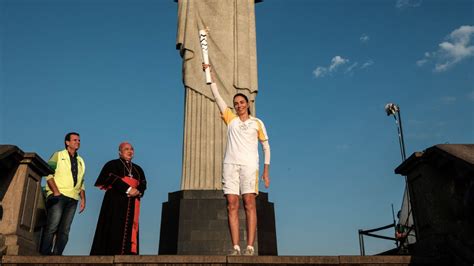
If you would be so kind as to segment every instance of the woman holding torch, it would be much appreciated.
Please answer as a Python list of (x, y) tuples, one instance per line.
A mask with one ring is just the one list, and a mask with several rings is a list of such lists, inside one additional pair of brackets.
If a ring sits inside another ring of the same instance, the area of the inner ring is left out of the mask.
[(239, 201), (239, 196), (242, 195), (246, 215), (247, 237), (247, 246), (242, 255), (255, 255), (254, 243), (256, 232), (257, 219), (256, 210), (256, 197), (258, 193), (259, 162), (258, 149), (258, 140), (261, 144), (264, 152), (264, 168), (262, 178), (265, 183), (265, 187), (268, 188), (270, 183), (269, 173), (270, 157), (270, 148), (267, 133), (263, 122), (259, 119), (252, 116), (251, 117), (248, 98), (244, 94), (238, 93), (233, 98), (233, 104), (236, 114), (232, 112), (220, 95), (218, 88), (215, 82), (214, 74), (209, 64), (203, 64), (203, 70), (211, 70), (211, 82), (210, 87), (221, 114), (222, 118), (227, 126), (227, 143), (223, 167), (222, 179), (224, 192), (227, 202), (229, 228), (231, 236), (233, 247), (229, 255), (241, 255), (239, 243), (239, 221), (238, 217)]

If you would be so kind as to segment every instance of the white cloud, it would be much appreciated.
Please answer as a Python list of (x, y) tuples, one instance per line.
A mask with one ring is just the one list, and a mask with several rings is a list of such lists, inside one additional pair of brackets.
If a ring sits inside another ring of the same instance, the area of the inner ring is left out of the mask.
[(474, 55), (474, 46), (472, 45), (469, 46), (471, 38), (474, 33), (474, 26), (461, 26), (461, 27), (452, 32), (448, 37), (448, 41), (439, 44), (440, 49), (439, 50), (440, 56), (444, 62), (436, 64), (435, 69), (437, 71), (444, 71), (456, 64), (462, 60)]
[(338, 55), (333, 57), (329, 66), (327, 67), (322, 66), (318, 66), (313, 72), (313, 75), (317, 78), (323, 77), (327, 75), (328, 74), (335, 72), (339, 67), (349, 62), (349, 60)]
[(417, 61), (416, 64), (421, 67), (422, 66), (428, 62), (430, 57), (431, 57), (431, 54), (429, 52), (425, 52), (424, 57), (424, 58)]
[(447, 105), (452, 104), (456, 102), (457, 98), (453, 96), (443, 96), (445, 97), (441, 97), (441, 103)]
[(370, 39), (370, 37), (366, 34), (365, 33), (361, 35), (360, 40), (362, 43), (368, 43), (368, 42)]
[(325, 76), (327, 72), (327, 68), (319, 66), (313, 71), (313, 74), (316, 76), (314, 77), (320, 78), (318, 77), (323, 77)]
[(400, 9), (402, 9), (410, 7), (418, 7), (422, 4), (422, 0), (397, 0), (396, 3), (396, 7)]
[(358, 66), (358, 62), (356, 62), (352, 64), (345, 70), (345, 74), (346, 73), (352, 72), (354, 68), (356, 68)]
[(432, 60), (436, 61), (434, 69), (435, 72), (441, 72), (445, 71), (449, 69), (458, 63), (470, 57), (474, 56), (474, 45), (470, 45), (472, 37), (474, 34), (474, 26), (465, 25), (460, 27), (452, 32), (446, 37), (446, 41), (439, 44), (439, 49), (434, 52), (426, 52), (423, 58), (417, 61), (416, 64), (419, 66), (423, 66), (428, 62)]
[[(320, 78), (325, 76), (336, 72), (340, 68), (344, 65), (348, 64), (351, 60), (344, 58), (340, 56), (334, 56), (331, 61), (330, 65), (328, 66), (318, 66), (314, 71), (313, 69), (313, 74), (316, 78)], [(370, 66), (374, 64), (374, 60), (369, 60), (367, 61), (361, 65), (359, 62), (355, 62), (347, 66), (344, 71), (345, 74), (350, 74), (351, 76), (355, 70), (368, 68)]]
[(330, 72), (334, 71), (340, 66), (349, 62), (349, 60), (347, 59), (345, 59), (340, 56), (335, 56), (331, 61), (331, 66), (330, 64), (329, 70)]
[(374, 61), (372, 60), (370, 60), (366, 62), (361, 66), (361, 70), (362, 69), (366, 68), (374, 64)]
[(425, 58), (421, 59), (416, 62), (417, 65), (421, 67), (422, 66), (428, 62), (429, 61)]

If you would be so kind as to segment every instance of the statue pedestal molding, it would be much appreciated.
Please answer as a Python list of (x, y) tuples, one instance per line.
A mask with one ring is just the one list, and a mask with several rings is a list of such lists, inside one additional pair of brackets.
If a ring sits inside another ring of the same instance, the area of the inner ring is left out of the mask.
[[(174, 254), (172, 255), (226, 255), (232, 247), (228, 226), (226, 201), (221, 190), (182, 190), (168, 194), (168, 202), (163, 202), (162, 212), (159, 249), (158, 255)], [(277, 247), (274, 208), (273, 203), (268, 201), (268, 194), (261, 192), (257, 198), (257, 231), (255, 245), (256, 254), (261, 255), (277, 255)], [(240, 240), (240, 245), (243, 250), (246, 246), (246, 220), (242, 201), (239, 208)]]
[(43, 195), (41, 185), (41, 177), (54, 173), (44, 160), (34, 153), (25, 153), (16, 146), (10, 145), (0, 145), (0, 235), (0, 254), (9, 255), (39, 255), (38, 248), (40, 239), (41, 229), (46, 221), (46, 215)]

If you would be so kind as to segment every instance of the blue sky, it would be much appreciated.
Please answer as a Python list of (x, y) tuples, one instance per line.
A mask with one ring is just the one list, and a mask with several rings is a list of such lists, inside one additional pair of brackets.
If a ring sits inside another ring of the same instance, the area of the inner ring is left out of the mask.
[[(391, 101), (401, 107), (407, 155), (440, 143), (474, 143), (474, 0), (378, 0), (352, 1), (268, 0), (256, 5), (259, 94), (257, 98), (257, 114), (266, 124), (272, 149), (271, 186), (268, 190), (270, 199), (275, 204), (278, 247), (280, 255), (347, 255), (359, 253), (357, 230), (378, 227), (392, 222), (391, 203), (399, 210), (404, 186), (403, 177), (395, 175), (393, 169), (401, 163), (395, 120), (385, 115), (384, 105)], [(143, 202), (141, 221), (141, 253), (157, 254), (162, 202), (167, 201), (167, 193), (177, 191), (180, 185), (183, 126), (184, 91), (181, 78), (181, 59), (175, 48), (177, 17), (177, 4), (170, 0), (0, 0), (0, 143), (17, 145), (24, 151), (37, 153), (46, 161), (54, 151), (62, 148), (64, 135), (70, 131), (80, 132), (82, 143), (80, 151), (86, 162), (87, 207), (85, 213), (75, 217), (66, 254), (89, 254), (103, 193), (92, 186), (104, 162), (117, 157), (117, 145), (127, 139), (135, 145), (135, 161), (143, 167), (149, 181), (149, 188)], [(391, 241), (366, 239), (366, 253), (373, 254), (394, 247)]]

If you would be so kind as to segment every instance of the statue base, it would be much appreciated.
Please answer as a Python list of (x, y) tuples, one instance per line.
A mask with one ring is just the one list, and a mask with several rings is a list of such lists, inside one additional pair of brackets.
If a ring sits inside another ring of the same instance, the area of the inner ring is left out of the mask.
[(38, 249), (39, 249), (41, 230), (46, 222), (46, 213), (41, 183), (42, 176), (46, 176), (54, 173), (53, 171), (41, 157), (34, 153), (26, 153), (16, 146), (12, 145), (0, 145), (0, 257), (3, 255), (39, 255)]
[[(221, 190), (182, 190), (168, 194), (168, 202), (164, 202), (162, 206), (162, 213), (159, 248), (158, 255), (226, 255), (232, 247), (228, 225), (226, 201)], [(255, 250), (257, 255), (277, 255), (277, 246), (274, 207), (273, 203), (268, 201), (268, 194), (260, 192), (256, 199), (257, 209), (257, 230), (255, 244)], [(239, 212), (240, 240), (240, 245), (243, 251), (246, 246), (246, 218), (242, 201), (241, 202)]]

